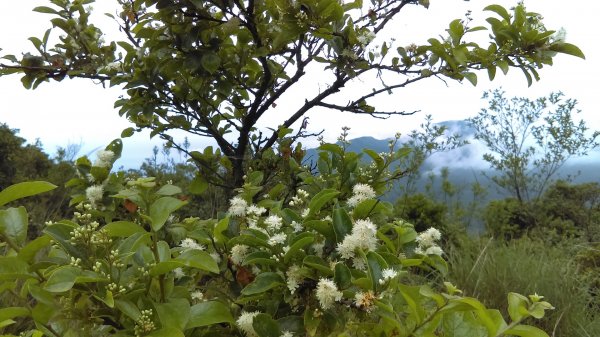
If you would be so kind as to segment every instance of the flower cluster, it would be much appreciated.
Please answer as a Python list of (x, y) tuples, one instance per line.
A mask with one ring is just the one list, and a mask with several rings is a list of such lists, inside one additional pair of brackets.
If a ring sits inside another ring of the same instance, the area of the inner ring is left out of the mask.
[(358, 183), (353, 188), (353, 194), (351, 198), (347, 202), (350, 207), (354, 207), (364, 200), (375, 198), (376, 194), (372, 187), (366, 184), (362, 184)]
[(86, 190), (86, 197), (90, 203), (92, 207), (96, 207), (97, 202), (102, 200), (103, 196), (104, 190), (102, 185), (95, 185), (88, 187)]
[(339, 291), (336, 285), (331, 279), (321, 278), (318, 283), (315, 294), (322, 308), (326, 310), (333, 306), (334, 302), (342, 300), (343, 292)]
[(254, 329), (253, 325), (253, 321), (256, 316), (260, 314), (261, 313), (257, 311), (253, 312), (248, 312), (242, 311), (241, 315), (240, 316), (237, 320), (236, 322), (239, 328), (244, 332), (247, 337), (254, 337), (258, 336)]
[(419, 244), (415, 250), (415, 254), (428, 255), (437, 255), (441, 256), (443, 254), (443, 250), (437, 245), (436, 241), (440, 240), (441, 234), (438, 230), (432, 227), (425, 231), (421, 233), (417, 236), (416, 241)]
[(110, 168), (112, 166), (112, 162), (115, 156), (115, 152), (108, 150), (101, 150), (96, 153), (97, 158), (94, 162), (93, 166), (100, 167)]
[(366, 251), (370, 251), (375, 250), (377, 243), (376, 235), (377, 231), (375, 224), (368, 219), (363, 219), (355, 221), (351, 234), (347, 235), (342, 242), (338, 244), (336, 248), (342, 259), (354, 259), (355, 266), (361, 266), (363, 261), (356, 258), (356, 249), (360, 248)]

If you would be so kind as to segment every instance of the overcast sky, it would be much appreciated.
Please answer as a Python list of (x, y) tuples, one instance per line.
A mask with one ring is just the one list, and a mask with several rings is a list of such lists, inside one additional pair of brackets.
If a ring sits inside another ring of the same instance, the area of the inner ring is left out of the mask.
[[(325, 140), (334, 141), (343, 125), (351, 127), (350, 137), (371, 136), (378, 138), (387, 138), (399, 131), (405, 133), (419, 125), (426, 114), (432, 114), (435, 121), (463, 119), (473, 116), (486, 102), (481, 100), (482, 91), (502, 86), (509, 94), (535, 98), (559, 90), (580, 101), (581, 115), (592, 128), (600, 129), (598, 87), (600, 52), (598, 30), (592, 27), (600, 10), (600, 2), (585, 0), (562, 1), (548, 0), (530, 0), (526, 2), (528, 10), (543, 14), (546, 26), (550, 29), (566, 28), (568, 42), (578, 45), (586, 55), (586, 60), (561, 55), (555, 58), (555, 66), (545, 68), (540, 72), (542, 79), (529, 88), (521, 71), (513, 70), (505, 77), (500, 72), (493, 83), (487, 82), (487, 74), (479, 73), (479, 86), (474, 87), (469, 83), (444, 83), (435, 79), (426, 80), (396, 92), (390, 96), (380, 96), (377, 105), (406, 111), (421, 110), (419, 114), (408, 117), (397, 116), (384, 121), (365, 116), (359, 116), (328, 110), (315, 110), (310, 113), (309, 131), (325, 130)], [(121, 93), (117, 88), (104, 88), (89, 81), (79, 80), (45, 83), (34, 91), (25, 90), (21, 85), (19, 76), (0, 77), (0, 121), (20, 130), (20, 136), (32, 141), (39, 137), (48, 153), (53, 153), (57, 147), (73, 143), (83, 143), (83, 154), (108, 143), (130, 124), (113, 109), (113, 103)], [(423, 42), (428, 38), (440, 36), (452, 19), (462, 18), (467, 10), (472, 10), (472, 18), (481, 22), (490, 13), (483, 13), (482, 9), (489, 4), (496, 3), (509, 7), (517, 1), (459, 0), (431, 0), (430, 8), (415, 7), (403, 13), (387, 33), (395, 37), (398, 45)], [(48, 15), (31, 12), (32, 7), (49, 4), (43, 0), (0, 1), (0, 54), (19, 54), (31, 50), (27, 37), (41, 36), (50, 25)], [(263, 120), (262, 126), (276, 126), (283, 121), (287, 111), (293, 111), (305, 100), (307, 90), (319, 90), (314, 84), (321, 74), (314, 72), (305, 79), (301, 90), (289, 93), (283, 102)], [(145, 134), (125, 140), (124, 156), (128, 158), (120, 164), (135, 166), (151, 154), (152, 143)], [(99, 13), (95, 18), (99, 27), (107, 32), (115, 32), (114, 24), (99, 14), (111, 10), (110, 5), (117, 1), (101, 0), (93, 6)], [(353, 83), (351, 90), (372, 90), (369, 82)], [(200, 147), (206, 142), (192, 139), (193, 146)]]

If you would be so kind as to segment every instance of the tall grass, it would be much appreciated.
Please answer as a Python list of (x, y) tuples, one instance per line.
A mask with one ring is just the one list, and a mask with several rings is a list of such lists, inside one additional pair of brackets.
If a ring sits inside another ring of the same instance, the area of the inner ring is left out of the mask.
[(447, 247), (450, 264), (450, 278), (466, 295), (476, 297), (484, 302), (489, 307), (499, 308), (506, 314), (508, 292), (517, 292), (525, 295), (537, 293), (542, 296), (557, 309), (547, 312), (547, 316), (536, 324), (554, 337), (600, 337), (600, 298), (594, 296), (590, 293), (591, 281), (581, 275), (575, 257), (581, 247), (572, 243), (559, 246), (550, 246), (542, 242), (524, 238), (507, 243), (489, 239), (466, 239), (460, 241), (460, 247)]

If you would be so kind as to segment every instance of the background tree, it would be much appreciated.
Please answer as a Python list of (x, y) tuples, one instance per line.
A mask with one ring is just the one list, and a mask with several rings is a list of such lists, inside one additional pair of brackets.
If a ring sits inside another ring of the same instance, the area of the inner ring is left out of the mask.
[(577, 121), (574, 115), (581, 111), (576, 109), (577, 101), (573, 99), (565, 99), (562, 93), (555, 93), (533, 100), (523, 97), (505, 98), (505, 92), (500, 89), (484, 93), (483, 97), (489, 100), (489, 107), (481, 110), (477, 116), (469, 120), (475, 131), (475, 138), (483, 142), (490, 150), (483, 157), (498, 174), (491, 178), (496, 185), (510, 193), (519, 203), (539, 199), (553, 177), (569, 158), (586, 154), (592, 149), (598, 146), (596, 139), (600, 134), (597, 130), (590, 134), (584, 120)]
[[(33, 10), (51, 15), (53, 28), (61, 34), (56, 44), (49, 42), (50, 29), (40, 38), (30, 38), (36, 50), (19, 58), (13, 55), (3, 56), (9, 63), (0, 65), (0, 75), (20, 73), (25, 87), (34, 88), (44, 81), (78, 77), (123, 86), (127, 94), (115, 104), (135, 126), (124, 131), (124, 137), (138, 130), (150, 129), (152, 135), (166, 139), (172, 147), (183, 148), (173, 138), (171, 131), (182, 129), (196, 136), (213, 138), (220, 149), (210, 153), (189, 153), (201, 172), (212, 183), (230, 187), (240, 186), (251, 159), (260, 159), (277, 145), (279, 139), (310, 110), (319, 107), (381, 117), (412, 112), (402, 111), (383, 111), (372, 106), (376, 97), (430, 77), (477, 83), (476, 70), (486, 70), (492, 80), (498, 68), (505, 73), (512, 67), (522, 69), (529, 83), (538, 78), (537, 69), (550, 64), (557, 52), (584, 57), (578, 48), (555, 37), (554, 31), (545, 29), (539, 14), (527, 12), (522, 4), (515, 6), (511, 13), (501, 6), (493, 5), (485, 9), (494, 13), (487, 20), (489, 27), (470, 27), (471, 18), (453, 20), (441, 38), (431, 38), (424, 45), (395, 46), (392, 40), (372, 42), (410, 5), (429, 7), (429, 0), (387, 0), (365, 3), (359, 0), (345, 3), (336, 0), (266, 1), (244, 0), (224, 1), (168, 0), (116, 0), (120, 8), (115, 17), (125, 40), (106, 41), (102, 31), (89, 22), (92, 0), (49, 0), (53, 7), (41, 6)], [(258, 121), (277, 104), (284, 94), (298, 85), (309, 67), (324, 69), (320, 92), (308, 97), (265, 133), (256, 128)], [(349, 99), (340, 93), (351, 81), (377, 76), (379, 84)], [(469, 39), (475, 31), (489, 29), (490, 41), (480, 46)], [(304, 124), (296, 127), (299, 137), (305, 133)], [(280, 151), (291, 151), (285, 146)]]

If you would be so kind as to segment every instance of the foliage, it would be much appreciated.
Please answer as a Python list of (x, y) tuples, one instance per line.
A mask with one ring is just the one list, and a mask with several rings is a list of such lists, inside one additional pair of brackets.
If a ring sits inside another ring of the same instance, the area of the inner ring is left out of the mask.
[(398, 199), (395, 204), (395, 215), (412, 223), (417, 231), (423, 231), (430, 227), (441, 229), (445, 228), (447, 220), (446, 217), (447, 207), (443, 204), (432, 200), (423, 194), (415, 194), (413, 195), (406, 195)]
[(485, 209), (484, 217), (488, 233), (493, 236), (508, 239), (520, 237), (526, 234), (544, 239), (549, 243), (556, 243), (568, 238), (581, 238), (589, 242), (596, 242), (600, 231), (598, 224), (600, 213), (599, 205), (600, 189), (597, 183), (570, 184), (560, 180), (550, 186), (544, 194), (538, 201), (532, 202), (519, 203), (515, 198), (491, 201)]
[(24, 138), (18, 136), (18, 130), (9, 128), (6, 124), (0, 124), (0, 173), (0, 190), (14, 184), (26, 181), (37, 180), (46, 180), (60, 187), (46, 194), (25, 200), (21, 204), (29, 210), (29, 221), (33, 226), (29, 232), (32, 238), (36, 236), (40, 225), (46, 221), (61, 218), (67, 215), (66, 210), (68, 203), (68, 194), (63, 184), (69, 179), (73, 172), (72, 163), (63, 156), (59, 155), (51, 159), (43, 150), (39, 140), (32, 144), (27, 144)]
[(46, 175), (51, 165), (51, 161), (41, 148), (41, 144), (38, 140), (33, 144), (27, 144), (25, 139), (17, 135), (19, 130), (10, 128), (5, 124), (0, 124), (0, 158), (3, 158), (0, 162), (0, 189), (6, 188), (10, 185), (20, 182), (39, 179)]
[(556, 337), (587, 336), (600, 336), (600, 310), (598, 292), (598, 265), (584, 271), (582, 262), (578, 261), (580, 255), (583, 259), (585, 252), (593, 252), (593, 249), (586, 248), (577, 241), (570, 239), (563, 239), (562, 243), (557, 245), (548, 245), (544, 239), (533, 240), (526, 237), (508, 242), (501, 240), (482, 237), (473, 239), (465, 238), (459, 248), (448, 248), (449, 280), (461, 287), (465, 295), (480, 298), (485, 305), (498, 308), (503, 312), (507, 310), (505, 296), (506, 291), (543, 294), (556, 308), (539, 322), (539, 326)]
[(505, 98), (505, 93), (499, 89), (484, 94), (483, 98), (489, 98), (489, 107), (481, 110), (477, 116), (469, 120), (475, 131), (475, 138), (481, 140), (490, 150), (483, 157), (498, 174), (491, 179), (496, 185), (508, 192), (521, 203), (526, 201), (539, 199), (559, 168), (571, 157), (585, 155), (590, 150), (598, 146), (596, 139), (600, 134), (598, 130), (588, 135), (588, 129), (584, 121), (575, 119), (577, 100), (565, 99), (562, 93), (555, 93), (533, 100), (523, 97)]
[[(477, 71), (484, 69), (492, 80), (498, 68), (505, 74), (511, 67), (522, 70), (529, 83), (538, 78), (537, 69), (552, 64), (554, 55), (562, 53), (585, 57), (577, 47), (565, 42), (554, 31), (546, 29), (539, 14), (526, 11), (523, 4), (516, 5), (510, 12), (501, 6), (493, 5), (484, 8), (492, 15), (486, 20), (490, 27), (470, 27), (471, 17), (453, 20), (440, 38), (430, 38), (423, 45), (395, 46), (393, 40), (380, 42), (377, 38), (410, 5), (429, 7), (429, 1), (403, 0), (387, 0), (363, 4), (361, 0), (345, 3), (334, 0), (307, 0), (296, 2), (269, 0), (262, 1), (132, 0), (117, 0), (117, 15), (107, 14), (115, 19), (123, 35), (115, 41), (106, 41), (102, 30), (89, 22), (93, 0), (49, 0), (50, 6), (35, 7), (35, 11), (50, 15), (53, 28), (46, 31), (43, 36), (29, 38), (36, 50), (21, 57), (5, 55), (6, 64), (0, 62), (0, 76), (18, 73), (25, 88), (35, 88), (45, 81), (69, 78), (86, 78), (123, 87), (128, 93), (115, 104), (135, 126), (124, 130), (123, 137), (146, 128), (180, 150), (185, 148), (174, 140), (171, 130), (184, 130), (195, 136), (209, 137), (215, 140), (219, 149), (190, 155), (202, 172), (200, 176), (214, 184), (240, 187), (255, 158), (263, 160), (295, 123), (300, 123), (307, 112), (316, 108), (324, 108), (380, 117), (411, 112), (382, 111), (373, 105), (379, 96), (431, 77), (477, 83)], [(312, 93), (298, 107), (290, 107), (281, 121), (266, 132), (257, 129), (257, 124), (267, 112), (273, 110), (288, 90), (301, 87), (310, 67), (324, 73), (320, 91)], [(353, 82), (378, 77), (377, 86), (348, 99), (341, 90)], [(488, 30), (490, 40), (480, 45), (473, 41), (480, 30)], [(305, 119), (296, 136), (306, 136)], [(58, 31), (58, 40), (55, 44), (49, 35)], [(282, 153), (291, 152), (291, 147), (284, 147)]]
[[(264, 337), (299, 336), (548, 336), (545, 332), (525, 323), (531, 317), (542, 318), (551, 305), (535, 294), (528, 297), (508, 292), (508, 323), (498, 310), (488, 309), (477, 298), (461, 296), (461, 291), (448, 282), (426, 282), (412, 275), (426, 273), (443, 278), (448, 268), (437, 243), (441, 235), (434, 227), (418, 234), (412, 225), (390, 217), (393, 211), (390, 204), (376, 199), (384, 188), (386, 174), (379, 172), (401, 158), (401, 154), (383, 157), (366, 151), (375, 164), (364, 171), (359, 164), (360, 154), (346, 152), (339, 145), (323, 144), (319, 155), (320, 175), (315, 175), (299, 164), (292, 168), (301, 179), (301, 185), (289, 199), (283, 189), (275, 187), (265, 195), (259, 195), (263, 172), (250, 172), (227, 212), (217, 219), (188, 218), (177, 221), (171, 216), (187, 202), (177, 198), (182, 189), (170, 184), (158, 185), (153, 178), (124, 179), (120, 173), (109, 173), (114, 161), (120, 154), (119, 140), (112, 142), (92, 164), (84, 156), (76, 161), (80, 177), (71, 182), (77, 192), (72, 200), (77, 210), (71, 218), (48, 224), (42, 235), (31, 241), (26, 240), (27, 222), (25, 208), (7, 208), (0, 219), (0, 232), (7, 243), (0, 258), (0, 290), (11, 306), (0, 309), (0, 325), (10, 337), (15, 330), (27, 336), (224, 336), (239, 335)], [(0, 192), (0, 200), (10, 201), (54, 187), (40, 182), (14, 186)], [(129, 213), (120, 213), (120, 204), (125, 206)]]
[(490, 202), (484, 211), (484, 220), (488, 234), (507, 240), (521, 237), (538, 225), (538, 217), (531, 203), (522, 203), (514, 198), (508, 198), (500, 200), (494, 200)]

